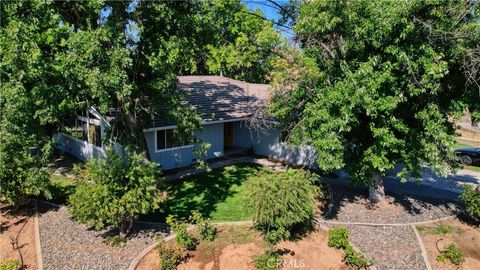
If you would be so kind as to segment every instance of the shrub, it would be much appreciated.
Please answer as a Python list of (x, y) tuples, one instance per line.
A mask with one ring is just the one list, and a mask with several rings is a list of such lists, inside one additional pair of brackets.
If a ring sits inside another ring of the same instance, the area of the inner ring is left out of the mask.
[(464, 263), (464, 255), (462, 251), (457, 248), (454, 244), (449, 244), (451, 245), (446, 246), (444, 250), (442, 251), (440, 255), (437, 256), (437, 261), (444, 262), (448, 260), (455, 265), (460, 265), (463, 261)]
[(362, 253), (355, 251), (349, 242), (349, 233), (346, 227), (339, 227), (337, 228), (333, 228), (329, 230), (328, 246), (344, 250), (343, 261), (350, 267), (355, 269), (359, 269), (368, 268), (369, 264), (368, 260)]
[(163, 270), (169, 270), (176, 269), (176, 268), (181, 262), (183, 257), (181, 251), (177, 249), (170, 248), (166, 245), (165, 241), (161, 240), (158, 244), (157, 249), (160, 259), (160, 269)]
[(0, 264), (0, 270), (16, 270), (20, 268), (20, 262), (17, 260), (8, 260), (1, 263)]
[(52, 198), (49, 188), (49, 180), (51, 173), (45, 167), (48, 154), (50, 145), (46, 144), (42, 149), (38, 155), (33, 155), (29, 153), (29, 147), (25, 143), (26, 138), (21, 139), (20, 135), (10, 134), (0, 132), (0, 201), (9, 205), (15, 206), (15, 209), (18, 209), (19, 205), (32, 196), (39, 196), (43, 195), (47, 200)]
[(159, 207), (160, 195), (156, 187), (158, 173), (156, 170), (156, 165), (143, 159), (141, 155), (129, 155), (123, 158), (114, 153), (110, 148), (106, 159), (92, 159), (87, 162), (85, 176), (84, 175), (85, 182), (77, 186), (74, 194), (70, 195), (69, 200), (70, 205), (69, 209), (71, 214), (78, 220), (97, 229), (101, 229), (111, 226), (119, 230), (122, 237), (128, 234), (133, 225), (134, 220), (141, 214), (145, 214)]
[(473, 218), (480, 219), (480, 187), (475, 188), (475, 189), (470, 185), (465, 185), (465, 189), (460, 198), (464, 203), (466, 207), (466, 210), (467, 214)]
[(198, 242), (188, 231), (187, 228), (188, 228), (188, 224), (181, 222), (179, 222), (172, 217), (171, 215), (167, 217), (166, 222), (175, 233), (176, 235), (175, 240), (177, 245), (182, 248), (188, 250), (194, 250)]
[(72, 169), (72, 173), (75, 177), (79, 178), (81, 174), (83, 168), (83, 164), (79, 163), (74, 163)]
[(364, 255), (359, 252), (355, 251), (352, 246), (348, 245), (345, 248), (343, 257), (343, 261), (350, 267), (354, 268), (355, 269), (366, 269), (369, 265), (369, 263), (367, 259)]
[(315, 185), (316, 177), (312, 174), (306, 171), (289, 169), (286, 173), (277, 173), (275, 172), (257, 177), (252, 180), (247, 188), (248, 192), (246, 196), (246, 206), (253, 210), (253, 220), (260, 229), (265, 233), (272, 231), (280, 231), (284, 230), (291, 231), (293, 226), (300, 224), (310, 224), (316, 208), (316, 203), (319, 193), (319, 188)]
[(348, 230), (344, 227), (341, 227), (337, 228), (333, 228), (329, 230), (329, 233), (328, 246), (333, 247), (339, 249), (346, 249), (349, 245), (349, 234)]
[(197, 211), (193, 211), (192, 214), (191, 219), (193, 223), (197, 224), (197, 230), (201, 236), (203, 241), (204, 240), (209, 241), (213, 241), (217, 233), (217, 232), (216, 228), (212, 225), (210, 219), (204, 219), (201, 214)]
[(262, 270), (275, 270), (280, 268), (281, 264), (281, 255), (276, 252), (274, 252), (269, 250), (255, 257), (254, 261), (254, 265), (257, 269)]

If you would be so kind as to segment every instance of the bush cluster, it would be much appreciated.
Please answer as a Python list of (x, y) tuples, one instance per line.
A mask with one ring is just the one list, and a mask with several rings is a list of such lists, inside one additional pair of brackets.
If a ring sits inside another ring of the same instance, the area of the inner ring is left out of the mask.
[(350, 267), (356, 269), (365, 269), (369, 266), (369, 262), (367, 258), (361, 253), (357, 251), (355, 251), (351, 245), (349, 245), (345, 248), (343, 258), (342, 260)]
[(441, 254), (437, 256), (437, 261), (444, 262), (448, 260), (449, 261), (455, 265), (459, 265), (464, 262), (464, 253), (453, 244), (449, 244), (441, 253)]
[(171, 248), (166, 245), (165, 241), (161, 240), (158, 244), (157, 249), (160, 259), (160, 269), (163, 270), (171, 270), (176, 269), (177, 266), (181, 263), (183, 256), (182, 251), (180, 250)]
[(206, 219), (202, 217), (201, 213), (197, 211), (193, 211), (191, 217), (191, 221), (195, 224), (197, 225), (197, 230), (202, 238), (202, 240), (211, 241), (213, 241), (217, 233), (216, 229), (212, 224), (210, 219)]
[(273, 173), (260, 176), (252, 180), (247, 188), (248, 192), (246, 196), (246, 206), (253, 210), (253, 220), (256, 224), (266, 236), (266, 240), (273, 244), (290, 238), (293, 227), (297, 225), (306, 225), (311, 224), (316, 208), (316, 203), (320, 194), (319, 189), (315, 182), (318, 180), (313, 174), (307, 171), (290, 169), (285, 173)]
[(274, 270), (279, 269), (279, 268), (281, 264), (279, 263), (281, 260), (281, 255), (276, 252), (268, 250), (254, 258), (254, 265), (257, 269), (262, 270)]
[(183, 222), (180, 222), (174, 219), (175, 218), (171, 215), (167, 217), (166, 222), (175, 233), (176, 235), (175, 240), (177, 245), (181, 248), (187, 250), (194, 250), (196, 246), (198, 243), (197, 239), (192, 236), (188, 231), (187, 228), (188, 228), (188, 224)]
[(470, 185), (466, 185), (463, 193), (460, 197), (461, 201), (462, 200), (466, 207), (466, 211), (469, 216), (476, 219), (480, 219), (480, 187), (474, 188)]
[(328, 246), (344, 250), (343, 261), (350, 267), (356, 269), (366, 269), (369, 265), (369, 261), (364, 255), (357, 251), (355, 251), (349, 242), (349, 234), (348, 230), (344, 227), (334, 228), (330, 229), (329, 233)]
[(101, 229), (112, 226), (112, 228), (118, 229), (122, 237), (125, 237), (131, 229), (134, 221), (139, 215), (148, 213), (159, 208), (159, 203), (162, 198), (157, 186), (157, 181), (159, 177), (155, 164), (151, 162), (145, 161), (141, 155), (133, 154), (129, 154), (124, 157), (117, 155), (112, 149), (108, 149), (106, 159), (92, 159), (87, 162), (83, 183), (77, 186), (74, 194), (70, 195), (69, 200), (70, 205), (69, 209), (71, 214), (79, 221), (84, 223), (97, 229)]
[(348, 230), (344, 227), (340, 227), (338, 228), (334, 228), (330, 229), (329, 234), (328, 242), (328, 246), (333, 247), (339, 249), (346, 249), (349, 245), (349, 234)]

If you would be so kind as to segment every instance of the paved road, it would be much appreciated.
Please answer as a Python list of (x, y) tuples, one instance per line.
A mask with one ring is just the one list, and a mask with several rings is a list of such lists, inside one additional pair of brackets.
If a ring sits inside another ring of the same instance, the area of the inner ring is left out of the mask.
[[(471, 184), (475, 186), (480, 185), (480, 172), (465, 170), (460, 170), (455, 174), (451, 174), (446, 177), (438, 176), (428, 170), (423, 174), (422, 181), (418, 182), (414, 180), (411, 180), (406, 183), (401, 183), (398, 177), (385, 177), (384, 181), (386, 192), (393, 192), (403, 194), (408, 194), (433, 198), (451, 200), (455, 200), (463, 191), (463, 184)], [(327, 182), (334, 184), (350, 184), (347, 174), (340, 174), (340, 177), (335, 179), (326, 179)]]

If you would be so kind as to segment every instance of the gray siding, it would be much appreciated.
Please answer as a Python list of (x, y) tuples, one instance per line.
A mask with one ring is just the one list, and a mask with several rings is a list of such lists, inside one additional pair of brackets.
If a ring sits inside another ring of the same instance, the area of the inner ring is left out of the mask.
[[(144, 133), (150, 155), (151, 160), (160, 164), (162, 169), (168, 169), (187, 166), (195, 162), (196, 158), (193, 154), (193, 147), (191, 146), (175, 149), (157, 152), (155, 148), (155, 131), (149, 131)], [(210, 159), (223, 156), (223, 123), (207, 125), (206, 124), (202, 130), (195, 132), (195, 136), (212, 145), (211, 146), (207, 154), (206, 159)]]
[(279, 141), (279, 130), (275, 128), (261, 131), (250, 131), (243, 123), (236, 123), (235, 128), (235, 136), (236, 134), (235, 142), (236, 146), (246, 148), (253, 147), (255, 154), (274, 159), (281, 160), (293, 165), (304, 166), (311, 168), (317, 168), (315, 150), (309, 146), (304, 146), (300, 147), (287, 144)]
[[(256, 154), (270, 158), (284, 161), (294, 165), (316, 168), (316, 155), (314, 149), (308, 146), (300, 147), (289, 145), (279, 141), (279, 130), (274, 128), (259, 132), (249, 130), (243, 122), (234, 122), (233, 146), (247, 149), (252, 148)], [(193, 152), (193, 147), (188, 147), (177, 149), (158, 152), (155, 152), (155, 131), (144, 132), (152, 161), (159, 163), (162, 169), (170, 169), (189, 165), (196, 161)], [(206, 159), (210, 159), (223, 156), (224, 152), (224, 127), (223, 123), (215, 124), (205, 125), (203, 129), (195, 133), (196, 136), (211, 144)]]

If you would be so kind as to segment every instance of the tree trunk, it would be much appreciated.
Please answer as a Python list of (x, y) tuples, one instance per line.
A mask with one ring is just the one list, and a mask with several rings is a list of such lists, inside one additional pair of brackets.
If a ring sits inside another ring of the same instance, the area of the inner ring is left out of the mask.
[(376, 173), (375, 172), (372, 176), (372, 184), (374, 185), (369, 188), (369, 200), (370, 202), (375, 204), (379, 203), (384, 202), (385, 198), (385, 196), (384, 185), (382, 176)]
[(120, 237), (125, 239), (127, 237), (131, 230), (133, 226), (133, 219), (131, 218), (127, 218), (122, 221), (120, 229)]

